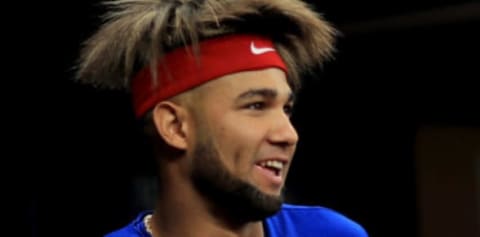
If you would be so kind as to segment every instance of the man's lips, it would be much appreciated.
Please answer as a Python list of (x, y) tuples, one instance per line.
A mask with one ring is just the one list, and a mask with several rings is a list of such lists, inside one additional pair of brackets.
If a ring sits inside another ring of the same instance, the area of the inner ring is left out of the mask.
[(269, 170), (276, 175), (280, 175), (285, 168), (287, 162), (286, 160), (274, 159), (266, 159), (268, 160), (263, 160), (261, 161), (256, 163), (256, 165), (268, 170)]
[(286, 168), (288, 163), (288, 159), (272, 158), (270, 159), (264, 159), (255, 163), (255, 168), (261, 176), (265, 178), (267, 182), (277, 188), (281, 187), (283, 183), (283, 179)]

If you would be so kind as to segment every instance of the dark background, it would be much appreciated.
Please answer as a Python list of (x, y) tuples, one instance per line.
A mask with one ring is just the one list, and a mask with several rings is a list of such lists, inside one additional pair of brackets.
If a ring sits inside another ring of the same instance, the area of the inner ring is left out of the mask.
[[(480, 120), (478, 86), (480, 13), (478, 1), (385, 1), (381, 3), (370, 1), (312, 1), (316, 8), (344, 34), (338, 40), (336, 60), (327, 63), (313, 75), (307, 75), (293, 118), (301, 139), (287, 184), (288, 197), (291, 202), (324, 205), (339, 211), (361, 223), (371, 236), (408, 237), (419, 236), (415, 157), (414, 152), (416, 132), (420, 126), (435, 125), (480, 127)], [(12, 177), (16, 180), (14, 196), (20, 196), (22, 220), (21, 236), (100, 236), (129, 222), (140, 208), (135, 184), (141, 183), (145, 164), (137, 161), (147, 154), (139, 153), (141, 143), (134, 127), (128, 97), (119, 92), (99, 91), (75, 84), (70, 80), (73, 74), (72, 67), (82, 41), (94, 31), (99, 21), (97, 17), (102, 10), (95, 1), (32, 4), (24, 13), (32, 16), (27, 23), (18, 23), (10, 37), (23, 45), (11, 58), (16, 65), (6, 70), (15, 72), (14, 77), (19, 77), (18, 96), (12, 98), (15, 102), (13, 117), (22, 123), (11, 138), (25, 148), (15, 149), (22, 172)]]

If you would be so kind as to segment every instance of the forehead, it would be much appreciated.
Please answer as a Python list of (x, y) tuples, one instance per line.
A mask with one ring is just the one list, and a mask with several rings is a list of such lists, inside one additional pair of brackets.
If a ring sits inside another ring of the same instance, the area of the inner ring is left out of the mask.
[(233, 73), (208, 82), (202, 86), (202, 91), (204, 91), (207, 96), (215, 95), (229, 97), (235, 97), (240, 93), (254, 89), (271, 89), (276, 91), (280, 96), (283, 95), (287, 96), (291, 94), (291, 89), (287, 82), (286, 76), (283, 70), (275, 68), (268, 68), (266, 69), (256, 70)]

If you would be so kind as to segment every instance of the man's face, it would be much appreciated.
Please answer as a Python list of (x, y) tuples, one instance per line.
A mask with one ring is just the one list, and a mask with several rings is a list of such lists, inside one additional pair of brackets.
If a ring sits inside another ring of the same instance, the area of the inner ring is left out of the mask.
[(198, 101), (200, 105), (196, 108), (197, 122), (196, 139), (193, 143), (193, 178), (199, 189), (210, 198), (214, 197), (216, 202), (222, 202), (230, 208), (238, 209), (247, 218), (260, 219), (272, 214), (279, 209), (282, 201), (281, 193), (294, 152), (298, 140), (298, 136), (289, 119), (289, 114), (293, 104), (292, 92), (286, 81), (285, 74), (279, 69), (272, 68), (263, 70), (235, 73), (212, 81), (202, 86)]

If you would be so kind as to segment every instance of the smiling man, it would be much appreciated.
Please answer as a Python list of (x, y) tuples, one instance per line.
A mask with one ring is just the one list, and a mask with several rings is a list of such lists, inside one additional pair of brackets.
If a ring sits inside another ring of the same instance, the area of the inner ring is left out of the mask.
[(298, 137), (289, 120), (289, 112), (292, 106), (292, 93), (286, 81), (284, 72), (276, 68), (234, 73), (217, 79), (202, 86), (197, 91), (204, 96), (196, 100), (196, 108), (203, 112), (198, 113), (199, 132), (195, 135), (200, 138), (193, 146), (193, 161), (192, 182), (196, 185), (196, 189), (205, 196), (211, 198), (218, 207), (213, 207), (219, 212), (226, 211), (225, 215), (235, 214), (240, 220), (260, 220), (273, 214), (281, 208), (281, 192), (294, 151)]
[(131, 92), (136, 117), (144, 123), (145, 131), (154, 146), (159, 182), (157, 199), (154, 210), (147, 210), (126, 226), (108, 234), (109, 237), (166, 236), (198, 237), (215, 236), (259, 237), (264, 236), (275, 237), (280, 236), (365, 237), (366, 233), (359, 224), (328, 208), (291, 205), (283, 203), (282, 191), (298, 140), (298, 135), (290, 120), (295, 94), (300, 85), (301, 73), (327, 60), (333, 51), (334, 29), (303, 2), (291, 0), (197, 0), (118, 0), (105, 3), (110, 7), (103, 26), (86, 43), (81, 54), (77, 77), (80, 81), (109, 88), (123, 88)]

